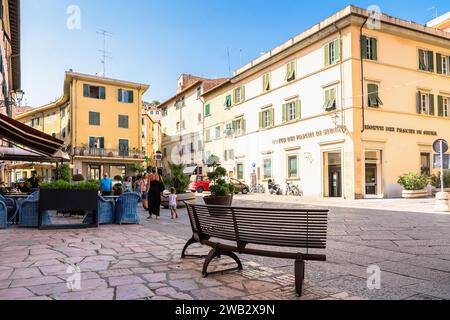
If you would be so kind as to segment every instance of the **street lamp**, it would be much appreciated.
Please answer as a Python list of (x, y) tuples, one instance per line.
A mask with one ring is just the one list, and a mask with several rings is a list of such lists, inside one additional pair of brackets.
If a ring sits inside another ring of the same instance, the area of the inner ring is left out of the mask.
[(12, 112), (11, 106), (20, 106), (21, 103), (25, 94), (23, 90), (19, 89), (20, 90), (15, 91), (13, 96), (12, 94), (11, 97), (4, 97), (5, 100), (0, 100), (0, 106), (1, 108), (5, 108), (9, 117), (13, 117)]

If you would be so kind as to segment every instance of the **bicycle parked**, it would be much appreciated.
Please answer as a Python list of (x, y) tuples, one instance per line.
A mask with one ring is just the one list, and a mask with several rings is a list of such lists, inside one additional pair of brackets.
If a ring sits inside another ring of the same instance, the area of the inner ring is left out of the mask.
[(303, 196), (303, 191), (297, 186), (289, 182), (286, 182), (286, 196)]
[(257, 194), (261, 193), (262, 194), (266, 193), (266, 190), (264, 186), (260, 184), (256, 185), (251, 186), (250, 193), (254, 193)]

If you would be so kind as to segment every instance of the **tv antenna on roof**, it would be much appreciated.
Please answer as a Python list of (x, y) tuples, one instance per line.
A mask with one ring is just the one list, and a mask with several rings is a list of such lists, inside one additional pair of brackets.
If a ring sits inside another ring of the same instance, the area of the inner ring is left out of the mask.
[(435, 10), (435, 18), (439, 17), (438, 16), (438, 10), (436, 6), (434, 6), (426, 10), (428, 11)]
[(96, 33), (102, 36), (103, 36), (103, 48), (102, 50), (98, 50), (101, 54), (101, 58), (102, 58), (101, 62), (103, 66), (103, 71), (102, 76), (105, 77), (106, 77), (106, 60), (108, 59), (112, 59), (112, 53), (106, 50), (106, 41), (107, 37), (111, 37), (114, 35), (106, 30), (100, 29)]

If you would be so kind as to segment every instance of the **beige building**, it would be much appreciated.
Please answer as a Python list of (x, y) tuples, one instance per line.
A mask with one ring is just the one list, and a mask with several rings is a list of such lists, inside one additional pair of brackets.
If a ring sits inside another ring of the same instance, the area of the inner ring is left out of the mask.
[(238, 179), (250, 183), (250, 175), (255, 171), (261, 184), (273, 179), (284, 187), (286, 182), (299, 185), (306, 196), (339, 197), (350, 199), (396, 197), (401, 196), (401, 188), (397, 182), (400, 175), (410, 172), (430, 174), (437, 170), (431, 143), (438, 138), (450, 139), (450, 33), (382, 14), (373, 16), (370, 12), (353, 6), (349, 6), (261, 56), (235, 72), (231, 79), (203, 94), (205, 154), (214, 154), (220, 157), (227, 170)]
[(178, 79), (176, 95), (161, 104), (159, 107), (162, 113), (161, 128), (162, 132), (163, 164), (166, 169), (169, 162), (186, 165), (189, 172), (192, 173), (196, 170), (201, 174), (204, 170), (203, 129), (204, 122), (203, 109), (204, 104), (201, 95), (212, 88), (226, 81), (226, 79), (208, 79), (184, 74)]

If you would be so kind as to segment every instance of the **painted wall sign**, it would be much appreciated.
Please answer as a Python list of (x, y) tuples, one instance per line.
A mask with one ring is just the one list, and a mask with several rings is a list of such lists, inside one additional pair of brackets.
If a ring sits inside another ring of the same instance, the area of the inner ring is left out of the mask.
[(329, 129), (314, 131), (306, 133), (295, 135), (288, 137), (273, 140), (273, 144), (281, 144), (290, 143), (292, 142), (304, 140), (311, 139), (318, 137), (326, 136), (341, 133), (344, 131), (348, 131), (346, 127), (338, 126), (337, 128), (333, 128)]
[(389, 132), (405, 134), (413, 134), (429, 136), (438, 136), (438, 133), (435, 131), (431, 131), (415, 129), (400, 128), (384, 126), (370, 125), (365, 125), (365, 130), (372, 131)]

